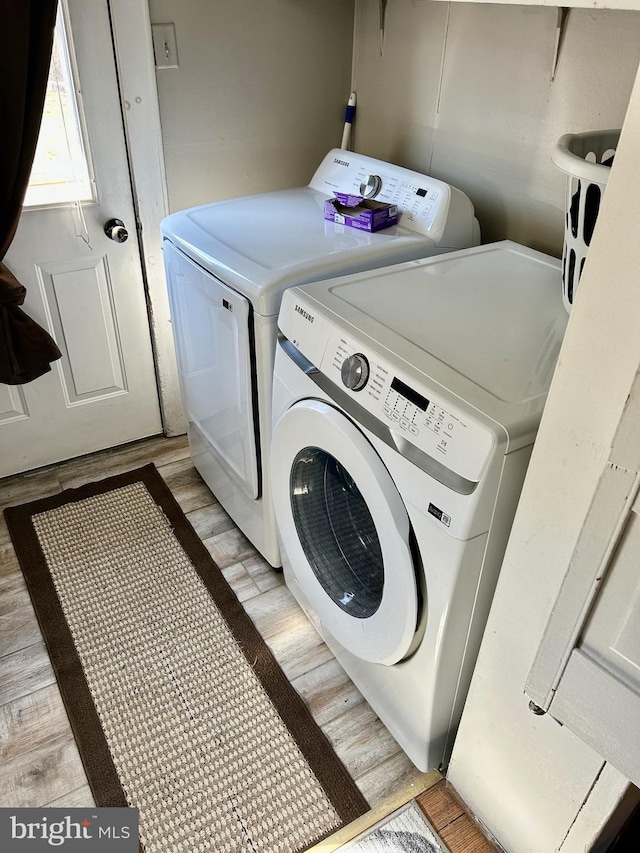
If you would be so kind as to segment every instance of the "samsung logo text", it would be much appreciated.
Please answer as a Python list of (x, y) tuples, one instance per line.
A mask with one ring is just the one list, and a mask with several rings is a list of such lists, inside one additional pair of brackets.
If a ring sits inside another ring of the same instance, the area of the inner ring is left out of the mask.
[(315, 319), (314, 315), (311, 314), (300, 306), (301, 305), (295, 304), (295, 311), (305, 318), (308, 322), (313, 323)]

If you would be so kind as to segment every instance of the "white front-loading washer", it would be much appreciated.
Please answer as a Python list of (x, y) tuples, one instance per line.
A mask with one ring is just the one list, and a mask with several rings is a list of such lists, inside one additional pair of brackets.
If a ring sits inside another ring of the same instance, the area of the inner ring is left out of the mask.
[(559, 261), (508, 241), (288, 290), (281, 306), (274, 380), (274, 428), (271, 451), (272, 492), (280, 534), (286, 583), (357, 686), (418, 768), (424, 771), (447, 765), (530, 454), (565, 329)]
[[(355, 153), (336, 149), (328, 153), (308, 186), (214, 203), (172, 214), (162, 222), (164, 256), (183, 403), (187, 417), (190, 453), (197, 469), (236, 524), (274, 567), (281, 565), (273, 506), (270, 496), (268, 463), (271, 428), (271, 394), (278, 314), (283, 291), (291, 286), (479, 244), (480, 234), (472, 204), (464, 193), (436, 179)], [(398, 206), (400, 224), (371, 234), (324, 220), (324, 201), (336, 193), (363, 194)]]

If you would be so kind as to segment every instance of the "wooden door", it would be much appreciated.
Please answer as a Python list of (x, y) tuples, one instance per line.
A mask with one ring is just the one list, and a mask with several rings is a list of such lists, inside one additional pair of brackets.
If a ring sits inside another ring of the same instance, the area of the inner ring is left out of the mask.
[[(41, 131), (40, 158), (63, 161), (53, 176), (37, 187), (38, 177), (32, 173), (32, 185), (15, 239), (4, 261), (28, 290), (24, 310), (52, 334), (63, 354), (47, 374), (24, 386), (0, 385), (0, 477), (162, 432), (145, 292), (119, 96), (107, 0), (69, 0), (61, 5), (53, 79), (45, 108), (59, 115)], [(104, 224), (113, 217), (123, 221), (129, 238), (118, 244), (104, 233)], [(75, 115), (78, 133), (71, 127)]]

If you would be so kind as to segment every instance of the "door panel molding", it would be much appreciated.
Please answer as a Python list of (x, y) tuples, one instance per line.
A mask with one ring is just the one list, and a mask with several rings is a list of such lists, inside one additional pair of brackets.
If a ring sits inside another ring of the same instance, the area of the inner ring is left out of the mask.
[[(57, 342), (65, 355), (60, 364), (64, 379), (63, 385), (68, 405), (92, 401), (105, 396), (128, 391), (119, 335), (112, 284), (107, 259), (105, 255), (98, 257), (63, 261), (37, 267)], [(88, 324), (91, 329), (91, 338), (89, 342), (82, 331)]]
[(23, 389), (19, 386), (13, 386), (0, 384), (0, 426), (7, 423), (29, 418), (29, 412)]

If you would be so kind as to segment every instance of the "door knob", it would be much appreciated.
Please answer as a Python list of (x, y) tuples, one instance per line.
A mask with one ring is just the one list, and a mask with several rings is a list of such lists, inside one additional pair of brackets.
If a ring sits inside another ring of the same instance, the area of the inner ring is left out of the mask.
[(116, 242), (121, 243), (125, 242), (128, 238), (128, 233), (122, 221), (113, 217), (104, 224), (104, 231), (107, 236), (108, 237)]

